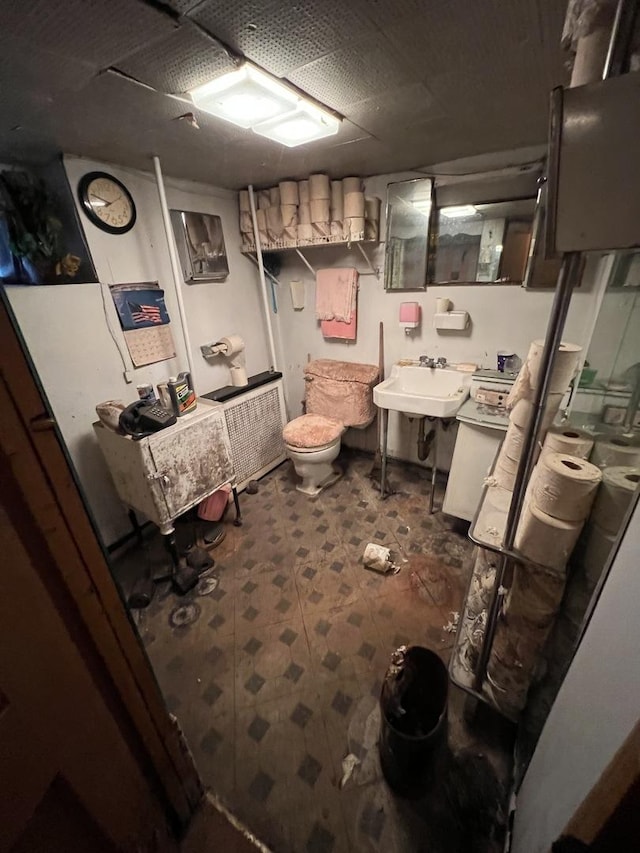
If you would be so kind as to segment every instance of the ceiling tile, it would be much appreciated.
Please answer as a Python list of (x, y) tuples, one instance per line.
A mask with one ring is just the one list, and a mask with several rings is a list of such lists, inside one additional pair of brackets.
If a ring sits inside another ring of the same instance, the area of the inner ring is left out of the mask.
[(163, 92), (176, 93), (184, 93), (234, 68), (233, 64), (225, 51), (187, 22), (167, 36), (148, 45), (118, 64), (119, 69)]
[(121, 58), (150, 42), (169, 33), (176, 26), (167, 16), (145, 4), (132, 0), (67, 0), (63, 3), (53, 3), (48, 0), (30, 0), (30, 2), (5, 2), (0, 5), (0, 44), (7, 38), (22, 38), (29, 42), (31, 49), (41, 50), (63, 57), (71, 57), (99, 68), (114, 64)]
[(330, 53), (367, 33), (374, 33), (376, 27), (372, 21), (360, 15), (348, 0), (267, 0), (261, 3), (254, 0), (240, 0), (234, 3), (208, 0), (193, 10), (191, 17), (207, 29), (253, 61), (278, 77), (289, 76), (294, 70)]
[(350, 105), (345, 109), (345, 113), (352, 122), (380, 138), (393, 137), (416, 122), (441, 116), (443, 112), (433, 95), (423, 83), (414, 83), (378, 96)]

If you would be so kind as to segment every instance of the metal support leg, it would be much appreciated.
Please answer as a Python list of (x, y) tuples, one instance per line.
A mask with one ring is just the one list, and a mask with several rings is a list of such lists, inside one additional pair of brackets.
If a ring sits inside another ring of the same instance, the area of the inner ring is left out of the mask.
[(242, 516), (240, 507), (239, 498), (236, 486), (233, 486), (232, 489), (233, 498), (235, 510), (234, 526), (242, 526)]
[(136, 541), (139, 546), (143, 546), (143, 540), (142, 529), (140, 525), (135, 512), (133, 509), (129, 509), (128, 514), (129, 519), (136, 537)]
[(382, 409), (382, 446), (381, 450), (382, 454), (381, 469), (380, 492), (381, 499), (384, 500), (386, 496), (386, 479), (387, 457), (388, 424), (389, 414), (389, 409)]
[(431, 448), (432, 463), (431, 482), (431, 486), (429, 500), (429, 514), (433, 514), (434, 510), (434, 497), (436, 485), (437, 467), (438, 428), (439, 422), (436, 418), (434, 425), (434, 433)]
[(134, 510), (129, 508), (128, 515), (136, 537), (137, 544), (141, 550), (145, 550), (144, 557), (144, 568), (143, 573), (135, 583), (128, 598), (128, 604), (131, 609), (142, 609), (148, 606), (153, 599), (155, 591), (154, 580), (152, 576), (151, 567), (148, 554), (144, 546), (142, 530)]
[(170, 557), (174, 574), (180, 569), (180, 560), (176, 538), (175, 529), (172, 529), (170, 532), (163, 535), (163, 539), (165, 547)]

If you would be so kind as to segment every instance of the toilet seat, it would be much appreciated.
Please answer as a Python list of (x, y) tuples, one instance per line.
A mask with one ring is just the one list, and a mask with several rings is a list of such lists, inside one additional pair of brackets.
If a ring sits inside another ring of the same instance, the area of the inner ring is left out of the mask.
[(291, 421), (284, 427), (283, 436), (285, 443), (300, 452), (309, 451), (318, 451), (335, 443), (341, 436), (344, 431), (344, 425), (338, 421), (316, 414), (305, 414)]

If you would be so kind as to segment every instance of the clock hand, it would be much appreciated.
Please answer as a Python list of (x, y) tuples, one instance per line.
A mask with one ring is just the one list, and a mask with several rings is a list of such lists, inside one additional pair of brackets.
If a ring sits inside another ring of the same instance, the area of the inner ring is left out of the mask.
[(104, 207), (106, 207), (110, 206), (120, 200), (123, 197), (120, 195), (111, 201), (108, 201), (98, 196), (93, 193), (91, 193), (92, 197), (93, 197), (103, 202)]

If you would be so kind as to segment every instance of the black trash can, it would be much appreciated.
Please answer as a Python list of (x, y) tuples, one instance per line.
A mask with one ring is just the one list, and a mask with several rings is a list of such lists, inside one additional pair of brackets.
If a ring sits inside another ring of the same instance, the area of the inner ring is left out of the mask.
[(429, 782), (433, 762), (441, 745), (446, 742), (446, 733), (449, 679), (446, 666), (435, 652), (420, 646), (400, 647), (393, 653), (391, 665), (385, 677), (381, 694), (381, 728), (379, 742), (379, 751), (382, 770), (388, 784), (398, 794), (408, 797), (418, 797), (423, 794)]

